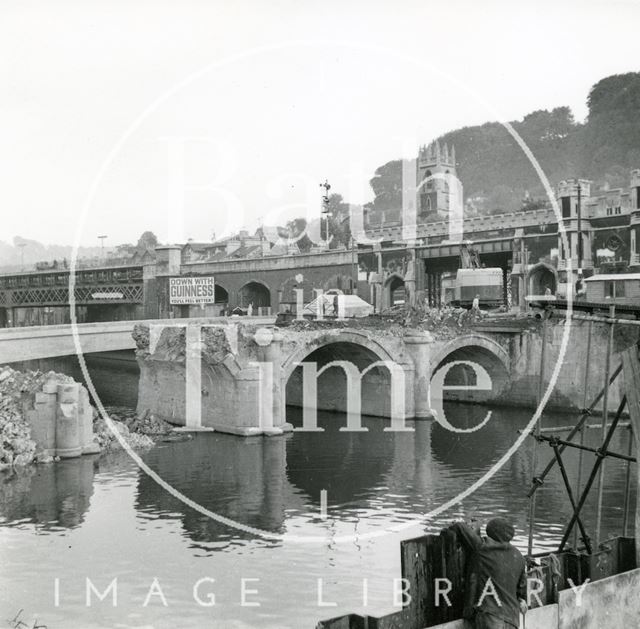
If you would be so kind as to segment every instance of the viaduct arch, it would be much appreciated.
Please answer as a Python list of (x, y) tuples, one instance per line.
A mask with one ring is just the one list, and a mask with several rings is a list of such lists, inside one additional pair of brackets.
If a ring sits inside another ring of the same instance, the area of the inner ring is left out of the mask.
[(543, 262), (540, 262), (532, 267), (529, 271), (527, 277), (528, 279), (527, 284), (528, 290), (530, 295), (544, 295), (549, 288), (551, 294), (555, 295), (557, 291), (558, 281), (558, 277), (556, 269), (552, 266)]

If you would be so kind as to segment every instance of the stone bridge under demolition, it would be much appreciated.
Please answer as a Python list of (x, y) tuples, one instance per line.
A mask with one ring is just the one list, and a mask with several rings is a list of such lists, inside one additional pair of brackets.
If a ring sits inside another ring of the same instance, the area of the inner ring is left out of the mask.
[[(537, 405), (543, 338), (547, 347), (543, 383), (547, 387), (560, 351), (564, 322), (547, 323), (545, 333), (541, 322), (529, 320), (516, 326), (480, 325), (427, 330), (396, 325), (380, 326), (359, 323), (299, 322), (285, 329), (241, 323), (222, 325), (180, 324), (169, 327), (151, 322), (136, 326), (134, 333), (140, 370), (138, 413), (150, 412), (173, 423), (194, 428), (206, 427), (239, 435), (278, 434), (293, 429), (286, 416), (286, 406), (302, 407), (303, 423), (295, 430), (318, 430), (316, 411), (333, 411), (347, 413), (346, 430), (361, 430), (360, 415), (391, 418), (390, 429), (404, 430), (407, 418), (432, 418), (444, 399), (525, 406)], [(560, 369), (548, 406), (576, 410), (583, 405), (585, 360), (576, 355), (576, 347), (584, 347), (585, 326), (576, 321), (570, 330), (572, 350), (565, 359), (572, 369)], [(606, 332), (596, 328), (591, 346), (591, 359), (599, 360), (606, 349)], [(591, 368), (589, 386), (600, 387), (601, 371)], [(616, 404), (620, 394), (614, 386), (609, 396), (610, 404)]]
[[(65, 356), (76, 355), (78, 347), (75, 342), (73, 327), (70, 323), (60, 325), (47, 325), (0, 329), (0, 364), (21, 362)], [(136, 347), (131, 333), (135, 326), (146, 321), (125, 320), (93, 323), (78, 323), (76, 327), (78, 342), (83, 354), (132, 349)], [(270, 324), (274, 321), (274, 317), (257, 317), (253, 320), (262, 325)], [(181, 319), (155, 320), (156, 325), (175, 325)], [(216, 321), (227, 321), (223, 317)], [(208, 322), (217, 320), (209, 317)], [(195, 319), (196, 324), (203, 320)]]

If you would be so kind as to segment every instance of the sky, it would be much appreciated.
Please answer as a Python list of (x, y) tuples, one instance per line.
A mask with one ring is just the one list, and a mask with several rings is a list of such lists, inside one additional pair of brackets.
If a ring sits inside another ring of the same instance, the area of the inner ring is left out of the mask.
[(518, 120), (531, 111), (569, 105), (578, 119), (585, 119), (587, 90), (599, 79), (612, 74), (640, 70), (640, 0), (527, 2), (324, 0), (225, 1), (105, 0), (56, 1), (0, 0), (0, 241), (10, 242), (15, 235), (51, 244), (98, 245), (98, 235), (107, 235), (106, 246), (135, 241), (144, 230), (153, 230), (162, 242), (207, 241), (242, 228), (283, 223), (295, 216), (315, 217), (320, 212), (320, 182), (328, 179), (334, 190), (355, 204), (372, 199), (368, 182), (377, 167), (395, 158), (415, 155), (418, 146), (454, 128), (496, 120)]

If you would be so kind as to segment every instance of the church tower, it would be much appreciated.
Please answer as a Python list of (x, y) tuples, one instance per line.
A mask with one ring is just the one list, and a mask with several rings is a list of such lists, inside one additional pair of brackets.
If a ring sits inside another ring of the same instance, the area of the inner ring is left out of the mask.
[(420, 146), (417, 164), (418, 202), (418, 215), (424, 218), (435, 213), (444, 218), (449, 213), (449, 185), (444, 175), (450, 174), (456, 176), (456, 169), (455, 148), (452, 144), (451, 148), (445, 143), (442, 147), (437, 140), (428, 145)]

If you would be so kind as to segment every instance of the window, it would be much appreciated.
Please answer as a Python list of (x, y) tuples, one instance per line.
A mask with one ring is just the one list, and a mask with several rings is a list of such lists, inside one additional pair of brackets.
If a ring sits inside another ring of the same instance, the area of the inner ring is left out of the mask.
[(608, 207), (607, 206), (606, 211), (607, 216), (611, 216), (612, 215), (613, 209), (612, 207)]
[(605, 297), (609, 298), (614, 299), (621, 297), (625, 297), (625, 280), (609, 280), (605, 282)]
[(615, 214), (621, 214), (621, 208), (620, 206), (616, 206), (615, 210)]
[(637, 253), (636, 242), (636, 231), (633, 227), (630, 232), (630, 244), (631, 254), (635, 254)]
[(637, 187), (636, 188), (636, 208), (640, 209), (640, 186), (639, 186)]
[(563, 197), (561, 198), (562, 210), (562, 214), (563, 218), (567, 218), (571, 216), (571, 197)]
[(612, 281), (605, 281), (605, 297), (608, 298), (614, 298), (615, 294), (614, 286), (614, 282)]

